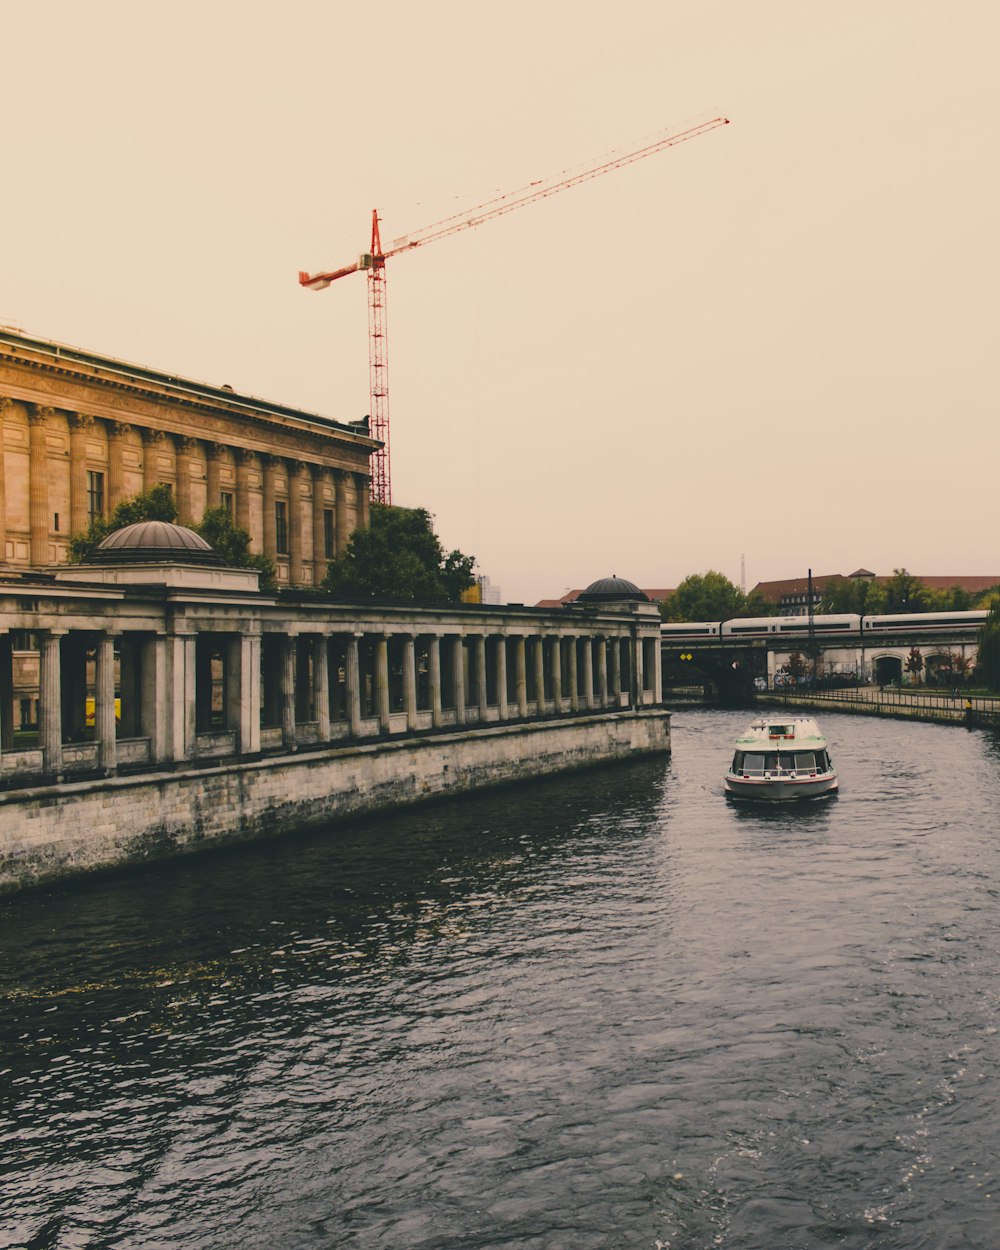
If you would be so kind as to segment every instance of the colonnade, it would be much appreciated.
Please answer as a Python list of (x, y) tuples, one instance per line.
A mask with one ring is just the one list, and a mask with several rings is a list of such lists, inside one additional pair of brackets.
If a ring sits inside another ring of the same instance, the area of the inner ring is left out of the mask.
[[(126, 447), (138, 447), (141, 458), (142, 490), (149, 490), (164, 478), (172, 480), (180, 523), (190, 524), (200, 519), (192, 497), (192, 469), (204, 460), (206, 507), (230, 506), (235, 523), (252, 534), (255, 549), (287, 563), (290, 584), (323, 583), (330, 559), (342, 554), (350, 535), (350, 504), (354, 505), (355, 523), (363, 528), (369, 523), (369, 474), (259, 451), (240, 446), (76, 412), (66, 413), (69, 431), (69, 531), (55, 517), (52, 508), (52, 466), (48, 439), (55, 426), (56, 408), (28, 403), (28, 497), (30, 564), (35, 567), (50, 565), (52, 536), (81, 533), (94, 515), (107, 515), (132, 492), (127, 487)], [(7, 536), (5, 461), (0, 453), (0, 556)], [(106, 461), (91, 459), (87, 444), (98, 431), (100, 422), (107, 445)], [(253, 534), (251, 495), (263, 494), (261, 533)], [(0, 396), (0, 440), (4, 415), (13, 401)], [(171, 454), (174, 471), (160, 469), (159, 457)], [(258, 471), (263, 485), (258, 493), (251, 485), (251, 474)], [(232, 462), (233, 470), (223, 490), (223, 465)], [(311, 567), (307, 574), (307, 528), (310, 535)], [(285, 479), (286, 490), (279, 490), (279, 478)], [(309, 494), (308, 516), (304, 502)]]
[(660, 648), (657, 636), (644, 636), (626, 624), (621, 632), (494, 633), (482, 628), (422, 632), (376, 629), (275, 628), (257, 621), (239, 631), (189, 624), (169, 632), (54, 629), (36, 630), (38, 727), (13, 723), (14, 684), (11, 635), (0, 633), (0, 775), (8, 782), (25, 772), (57, 780), (67, 776), (177, 766), (187, 761), (247, 757), (420, 732), (640, 707), (660, 703)]

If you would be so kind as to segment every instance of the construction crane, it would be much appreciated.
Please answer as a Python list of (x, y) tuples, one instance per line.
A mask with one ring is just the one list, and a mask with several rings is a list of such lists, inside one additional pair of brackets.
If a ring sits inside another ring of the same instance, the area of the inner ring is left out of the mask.
[(381, 247), (378, 210), (372, 211), (371, 248), (352, 264), (331, 271), (312, 274), (298, 272), (301, 286), (320, 291), (341, 277), (364, 270), (368, 275), (369, 305), (369, 364), (371, 397), (370, 434), (382, 444), (373, 457), (371, 496), (376, 503), (391, 504), (389, 396), (388, 390), (385, 262), (391, 257), (479, 225), (493, 219), (728, 124), (728, 118), (717, 117), (684, 129), (663, 131), (606, 154), (578, 168), (564, 171), (550, 179), (538, 180), (394, 240), (385, 250)]

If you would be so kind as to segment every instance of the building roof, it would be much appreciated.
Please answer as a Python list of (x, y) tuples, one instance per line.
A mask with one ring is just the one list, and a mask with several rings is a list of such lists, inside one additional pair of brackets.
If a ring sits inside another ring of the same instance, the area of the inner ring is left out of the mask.
[[(912, 574), (916, 579), (929, 589), (951, 589), (957, 586), (971, 593), (982, 592), (1000, 583), (1000, 575), (928, 575)], [(759, 582), (753, 589), (770, 602), (780, 602), (783, 598), (793, 595), (807, 595), (809, 582), (807, 576), (773, 581)], [(864, 569), (859, 569), (848, 575), (838, 574), (814, 575), (812, 579), (814, 592), (824, 590), (828, 583), (839, 580), (866, 578), (882, 584), (890, 583), (893, 575), (877, 575)]]
[(222, 564), (222, 557), (196, 532), (183, 526), (161, 521), (145, 521), (129, 525), (114, 531), (103, 540), (84, 563), (125, 563), (165, 561), (171, 563)]
[[(557, 599), (542, 599), (533, 606), (541, 608), (558, 608), (576, 601), (585, 593), (585, 589), (570, 589), (561, 597)], [(668, 599), (674, 592), (673, 588), (666, 589), (662, 588), (642, 588), (640, 592), (651, 602), (658, 602)]]

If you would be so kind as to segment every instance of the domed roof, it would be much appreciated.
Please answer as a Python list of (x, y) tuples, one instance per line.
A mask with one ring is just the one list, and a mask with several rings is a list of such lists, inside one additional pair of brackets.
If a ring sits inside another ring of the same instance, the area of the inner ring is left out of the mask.
[(161, 521), (145, 521), (126, 526), (113, 532), (104, 539), (89, 558), (89, 562), (139, 562), (162, 561), (173, 563), (222, 564), (222, 558), (200, 535), (187, 527)]
[(593, 582), (578, 596), (577, 602), (586, 603), (596, 603), (627, 600), (649, 602), (648, 596), (633, 583), (625, 579), (613, 575)]

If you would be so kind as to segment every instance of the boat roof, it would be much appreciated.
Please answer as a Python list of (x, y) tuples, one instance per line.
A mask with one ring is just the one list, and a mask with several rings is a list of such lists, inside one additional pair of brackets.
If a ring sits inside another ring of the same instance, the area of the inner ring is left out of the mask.
[(800, 717), (775, 716), (755, 719), (748, 728), (736, 741), (737, 747), (769, 746), (773, 749), (786, 750), (797, 748), (814, 749), (827, 746), (826, 739), (814, 718)]

